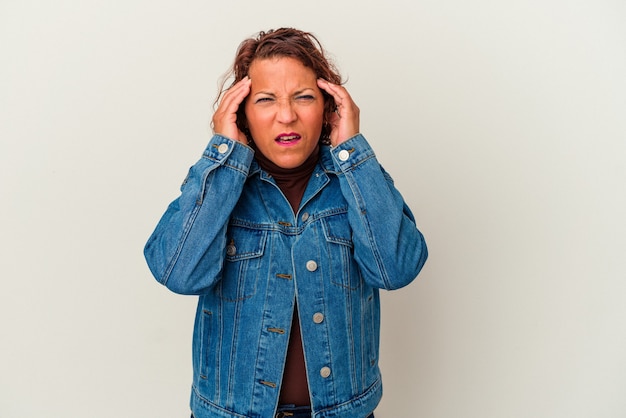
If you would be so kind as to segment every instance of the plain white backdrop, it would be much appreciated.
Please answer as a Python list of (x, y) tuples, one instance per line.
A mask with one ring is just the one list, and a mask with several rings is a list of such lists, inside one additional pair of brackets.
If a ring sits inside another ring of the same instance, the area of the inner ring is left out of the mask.
[(240, 40), (261, 30), (289, 25), (316, 33), (334, 58), (362, 112), (362, 130), (411, 206), (430, 247), (430, 258), (420, 278), (403, 290), (383, 294), (381, 362), (386, 390), (376, 418), (616, 418), (626, 416), (626, 163), (626, 4), (621, 0), (519, 0), (308, 1), (188, 1), (0, 0), (0, 417), (7, 418), (187, 417), (191, 375), (191, 334), (196, 298), (171, 294), (152, 279), (141, 255), (144, 243), (210, 136), (209, 123), (219, 77), (228, 69)]

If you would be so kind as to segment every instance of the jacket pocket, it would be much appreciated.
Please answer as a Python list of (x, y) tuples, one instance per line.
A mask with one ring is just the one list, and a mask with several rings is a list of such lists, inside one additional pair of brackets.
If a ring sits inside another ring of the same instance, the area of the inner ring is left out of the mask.
[(261, 259), (264, 253), (265, 245), (267, 238), (267, 231), (231, 226), (227, 233), (226, 260), (223, 275), (217, 290), (220, 297), (226, 301), (237, 301), (249, 298), (255, 294), (258, 277), (260, 274), (260, 267)]
[(334, 284), (343, 288), (353, 290), (359, 288), (361, 281), (360, 276), (358, 272), (358, 268), (354, 259), (353, 249), (352, 232), (348, 221), (347, 214), (341, 213), (322, 218), (322, 227), (327, 245), (328, 255), (328, 259), (330, 263), (330, 281)]

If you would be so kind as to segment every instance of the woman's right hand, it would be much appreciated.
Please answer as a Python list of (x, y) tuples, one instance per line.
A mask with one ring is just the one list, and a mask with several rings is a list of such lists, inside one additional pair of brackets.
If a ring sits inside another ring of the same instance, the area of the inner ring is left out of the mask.
[(244, 133), (240, 131), (237, 125), (237, 111), (247, 95), (250, 93), (250, 78), (246, 76), (226, 91), (223, 96), (218, 107), (213, 116), (212, 121), (214, 133), (247, 144), (248, 142)]

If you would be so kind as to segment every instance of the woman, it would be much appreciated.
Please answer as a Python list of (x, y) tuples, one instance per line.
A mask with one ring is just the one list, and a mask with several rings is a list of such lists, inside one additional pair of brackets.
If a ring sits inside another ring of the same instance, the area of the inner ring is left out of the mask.
[(234, 83), (224, 92), (213, 117), (214, 134), (200, 160), (190, 170), (182, 186), (180, 197), (170, 204), (147, 244), (144, 253), (155, 279), (177, 293), (199, 295), (193, 339), (193, 379), (191, 406), (194, 417), (370, 417), (383, 394), (378, 363), (379, 329), (379, 289), (395, 289), (407, 285), (416, 277), (427, 257), (426, 246), (408, 207), (359, 131), (359, 111), (314, 35), (293, 29), (278, 29), (262, 33), (240, 44), (233, 67)]

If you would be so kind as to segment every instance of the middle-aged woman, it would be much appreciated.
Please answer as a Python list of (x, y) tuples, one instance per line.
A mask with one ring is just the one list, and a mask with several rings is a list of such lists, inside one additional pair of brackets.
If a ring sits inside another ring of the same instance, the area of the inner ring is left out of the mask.
[(294, 29), (279, 29), (260, 33), (240, 44), (234, 64), (232, 85), (223, 93), (213, 117), (214, 134), (199, 161), (190, 170), (182, 186), (180, 197), (171, 203), (146, 245), (145, 256), (156, 279), (176, 293), (199, 295), (193, 338), (193, 378), (191, 409), (196, 418), (223, 417), (370, 417), (383, 396), (378, 360), (380, 312), (379, 289), (397, 289), (413, 281), (427, 259), (426, 245), (406, 204), (359, 130), (359, 111), (314, 35)]

